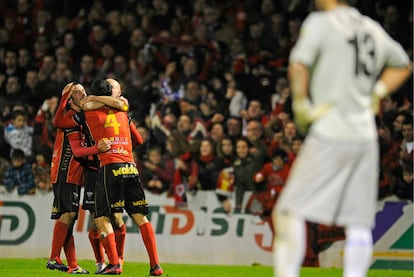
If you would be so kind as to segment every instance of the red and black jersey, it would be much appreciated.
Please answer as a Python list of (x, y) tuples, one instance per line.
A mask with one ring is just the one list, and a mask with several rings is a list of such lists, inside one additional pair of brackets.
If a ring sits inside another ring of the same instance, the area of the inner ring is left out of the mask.
[(103, 138), (109, 139), (112, 143), (110, 151), (98, 154), (98, 158), (101, 166), (103, 166), (114, 163), (134, 163), (132, 151), (132, 140), (139, 140), (131, 137), (130, 125), (130, 121), (126, 112), (121, 111), (106, 107), (102, 107), (95, 110), (85, 112), (86, 127), (91, 136), (91, 140), (96, 143)]
[[(78, 145), (76, 146), (71, 143), (71, 146), (75, 154), (77, 153), (83, 156), (78, 159), (84, 167), (94, 170), (97, 170), (99, 167), (99, 162), (97, 156), (99, 152), (97, 148), (96, 144), (88, 127), (85, 120), (85, 111), (80, 112), (75, 114), (74, 119), (76, 123), (80, 130), (80, 133), (77, 142)], [(86, 156), (87, 152), (95, 151), (91, 148), (90, 151), (84, 151), (91, 147), (96, 147), (96, 153), (91, 153)], [(73, 138), (74, 142), (77, 138)], [(74, 149), (75, 146), (78, 149)]]
[(283, 188), (284, 187), (290, 171), (290, 167), (288, 165), (284, 165), (283, 168), (275, 170), (271, 162), (269, 162), (264, 165), (260, 172), (264, 177), (266, 181), (266, 190), (270, 190), (274, 189), (276, 193), (280, 193)]
[(60, 129), (76, 127), (77, 125), (76, 120), (75, 122), (74, 116), (76, 113), (76, 111), (72, 109), (67, 109), (68, 102), (70, 98), (68, 93), (64, 95), (63, 95), (57, 108), (53, 120), (53, 126), (56, 128), (60, 128)]
[(79, 136), (79, 128), (71, 128), (63, 130), (58, 128), (57, 132), (53, 151), (51, 167), (51, 184), (62, 183), (69, 183), (77, 185), (82, 185), (84, 176), (83, 172), (83, 168), (79, 161), (77, 161), (73, 155), (69, 141), (69, 136), (74, 135)]
[[(75, 111), (70, 109), (68, 112), (66, 109), (67, 103), (69, 99), (69, 94), (64, 94), (56, 111), (53, 123), (57, 130), (53, 151), (51, 167), (51, 184), (62, 183), (69, 183), (77, 185), (83, 185), (83, 168), (78, 160), (77, 161), (73, 155), (69, 141), (69, 137), (74, 135), (79, 136), (79, 130), (73, 118)], [(68, 128), (64, 132), (64, 128)]]

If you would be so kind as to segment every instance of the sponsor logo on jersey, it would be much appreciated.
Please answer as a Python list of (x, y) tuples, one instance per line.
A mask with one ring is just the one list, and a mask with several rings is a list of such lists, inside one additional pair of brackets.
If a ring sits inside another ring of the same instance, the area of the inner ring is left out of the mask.
[(148, 205), (148, 201), (146, 200), (140, 200), (138, 201), (132, 202), (133, 206), (141, 206)]
[(124, 175), (138, 175), (138, 171), (136, 167), (133, 165), (126, 165), (126, 166), (118, 168), (119, 169), (113, 169), (112, 172), (115, 177), (117, 176)]
[(113, 204), (111, 204), (111, 208), (118, 208), (123, 207), (125, 206), (125, 202), (123, 199), (122, 201), (118, 201)]

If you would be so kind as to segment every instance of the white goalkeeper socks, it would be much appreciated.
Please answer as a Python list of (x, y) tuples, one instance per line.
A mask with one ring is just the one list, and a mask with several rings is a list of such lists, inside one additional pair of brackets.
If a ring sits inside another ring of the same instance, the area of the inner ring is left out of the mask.
[(352, 226), (346, 228), (346, 237), (344, 253), (344, 277), (365, 277), (371, 263), (373, 247), (372, 236), (371, 230), (367, 227), (359, 226)]
[(300, 270), (304, 257), (305, 251), (306, 229), (305, 221), (301, 218), (291, 214), (283, 213), (277, 213), (273, 219), (275, 223), (275, 241), (273, 246), (274, 254), (274, 277), (295, 277), (299, 276)]

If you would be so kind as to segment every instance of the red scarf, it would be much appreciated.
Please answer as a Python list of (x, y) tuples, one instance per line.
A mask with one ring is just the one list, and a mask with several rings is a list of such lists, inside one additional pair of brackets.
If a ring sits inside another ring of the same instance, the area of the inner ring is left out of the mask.
[(199, 157), (200, 161), (201, 161), (207, 164), (208, 163), (212, 162), (214, 160), (215, 156), (214, 154), (209, 154), (207, 155), (200, 155)]

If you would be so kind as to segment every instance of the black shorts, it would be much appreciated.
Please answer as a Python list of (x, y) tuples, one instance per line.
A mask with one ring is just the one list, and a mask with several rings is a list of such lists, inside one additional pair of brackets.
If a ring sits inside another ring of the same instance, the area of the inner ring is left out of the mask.
[(84, 210), (88, 210), (92, 212), (94, 212), (95, 208), (95, 187), (97, 176), (97, 170), (90, 169), (86, 169), (85, 172), (85, 180), (84, 191), (82, 207)]
[(76, 212), (76, 220), (79, 209), (79, 205), (80, 199), (81, 187), (73, 184), (65, 183), (57, 183), (53, 185), (53, 189), (54, 199), (51, 214), (51, 219), (59, 219), (62, 214), (68, 212)]
[(113, 163), (100, 168), (98, 172), (97, 182), (95, 188), (95, 218), (102, 216), (110, 216), (114, 213), (123, 212), (123, 208), (130, 215), (137, 213), (148, 215), (148, 205), (140, 178), (136, 166), (130, 163)]

